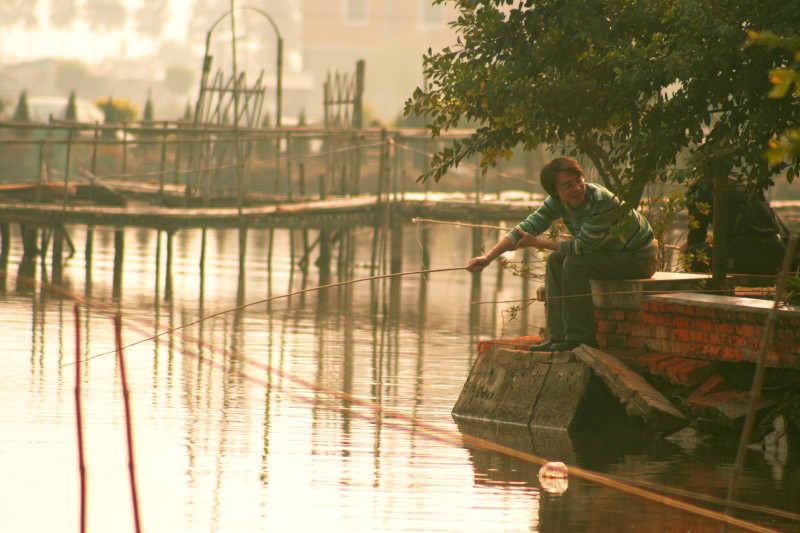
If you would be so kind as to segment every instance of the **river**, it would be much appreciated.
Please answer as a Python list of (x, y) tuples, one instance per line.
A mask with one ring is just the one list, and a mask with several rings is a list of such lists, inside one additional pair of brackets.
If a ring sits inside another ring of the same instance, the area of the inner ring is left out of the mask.
[[(247, 251), (240, 269), (239, 234), (234, 230), (209, 230), (206, 235), (206, 262), (200, 266), (201, 230), (185, 230), (174, 235), (171, 273), (167, 282), (165, 233), (127, 228), (119, 291), (114, 290), (114, 231), (95, 228), (90, 276), (85, 265), (86, 227), (71, 227), (68, 232), (77, 252), (65, 263), (60, 290), (16, 278), (21, 251), (15, 244), (0, 306), (4, 319), (0, 325), (0, 495), (3, 532), (79, 531), (81, 506), (76, 415), (76, 353), (80, 355), (79, 374), (86, 481), (87, 532), (135, 531), (120, 364), (115, 355), (114, 315), (119, 313), (132, 426), (137, 502), (143, 532), (434, 532), (723, 531), (718, 522), (572, 475), (565, 491), (551, 491), (539, 483), (536, 464), (462, 443), (462, 430), (530, 453), (625, 479), (724, 498), (736, 446), (678, 446), (663, 439), (593, 429), (574, 436), (457, 424), (450, 413), (474, 360), (477, 340), (537, 333), (544, 323), (541, 302), (514, 313), (511, 308), (538, 286), (491, 266), (476, 285), (463, 269), (360, 282), (317, 291), (315, 286), (376, 275), (370, 267), (374, 239), (371, 228), (353, 228), (346, 240), (351, 259), (327, 275), (312, 263), (304, 274), (295, 247), (303, 237), (298, 230), (249, 230)], [(740, 500), (800, 513), (800, 468), (751, 451), (740, 484)], [(471, 231), (437, 224), (426, 231), (412, 224), (406, 226), (401, 271), (462, 267), (470, 256)], [(739, 516), (785, 532), (799, 526), (789, 519), (742, 511)]]

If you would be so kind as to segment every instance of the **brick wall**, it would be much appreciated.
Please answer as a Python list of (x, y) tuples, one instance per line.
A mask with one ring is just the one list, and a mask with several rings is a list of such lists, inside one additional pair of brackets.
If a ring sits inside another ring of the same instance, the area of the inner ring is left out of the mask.
[[(600, 348), (623, 350), (645, 350), (711, 361), (756, 361), (761, 348), (767, 318), (773, 305), (771, 301), (693, 293), (644, 294), (640, 299), (638, 309), (626, 308), (615, 308), (613, 302), (596, 307), (595, 314)], [(779, 308), (775, 327), (765, 361), (768, 366), (800, 369), (800, 308), (790, 306)]]

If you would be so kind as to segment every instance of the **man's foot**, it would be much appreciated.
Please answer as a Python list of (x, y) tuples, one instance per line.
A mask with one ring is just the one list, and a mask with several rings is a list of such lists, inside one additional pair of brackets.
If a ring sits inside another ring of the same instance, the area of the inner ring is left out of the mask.
[(554, 343), (549, 347), (549, 351), (560, 352), (571, 351), (583, 344), (596, 348), (598, 347), (596, 341), (584, 341), (568, 340), (565, 341)]
[(566, 341), (558, 340), (552, 340), (552, 339), (538, 345), (529, 346), (528, 351), (531, 352), (535, 352), (554, 351), (553, 346), (560, 343), (564, 343)]

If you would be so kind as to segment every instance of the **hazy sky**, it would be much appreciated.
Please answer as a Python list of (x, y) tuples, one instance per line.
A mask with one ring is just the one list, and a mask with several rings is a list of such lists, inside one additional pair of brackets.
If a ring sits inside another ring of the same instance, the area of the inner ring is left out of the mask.
[[(47, 15), (51, 4), (60, 0), (41, 0), (38, 5), (39, 21), (39, 28), (35, 30), (24, 28), (22, 24), (4, 28), (0, 34), (0, 62), (10, 63), (46, 57), (51, 58), (69, 58), (80, 59), (88, 63), (101, 62), (108, 57), (122, 54), (130, 58), (136, 58), (154, 53), (158, 43), (164, 40), (173, 40), (182, 41), (186, 39), (187, 24), (192, 0), (169, 0), (170, 17), (165, 25), (163, 38), (158, 40), (150, 39), (134, 31), (134, 20), (130, 17), (124, 29), (110, 32), (91, 32), (84, 21), (77, 22), (68, 31), (53, 28)], [(122, 0), (129, 13), (135, 11), (141, 4), (141, 0)]]

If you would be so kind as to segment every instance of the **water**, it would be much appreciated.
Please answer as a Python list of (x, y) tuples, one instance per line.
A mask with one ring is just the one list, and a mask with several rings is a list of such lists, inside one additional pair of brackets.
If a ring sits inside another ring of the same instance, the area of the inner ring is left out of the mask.
[[(576, 436), (458, 424), (449, 415), (473, 362), (476, 340), (536, 333), (543, 324), (542, 304), (534, 304), (515, 322), (504, 311), (513, 304), (470, 305), (471, 300), (513, 301), (527, 289), (519, 278), (487, 269), (478, 290), (464, 271), (408, 276), (389, 282), (366, 282), (262, 302), (266, 299), (322, 284), (369, 276), (373, 237), (370, 228), (353, 229), (353, 267), (325, 278), (313, 264), (305, 276), (291, 259), (291, 244), (301, 242), (300, 232), (257, 230), (248, 232), (243, 284), (239, 277), (239, 233), (208, 230), (205, 270), (200, 269), (201, 231), (181, 231), (174, 236), (173, 298), (166, 298), (166, 237), (147, 230), (126, 229), (121, 295), (113, 300), (114, 232), (96, 228), (91, 277), (84, 268), (86, 228), (69, 228), (77, 251), (64, 270), (62, 285), (76, 298), (90, 297), (98, 306), (79, 305), (81, 377), (88, 504), (88, 532), (134, 531), (120, 367), (114, 353), (113, 313), (119, 310), (133, 423), (136, 482), (144, 532), (308, 532), (722, 531), (715, 522), (572, 476), (564, 494), (551, 494), (538, 483), (538, 465), (462, 444), (462, 431), (530, 453), (637, 481), (646, 481), (719, 497), (724, 496), (736, 449), (723, 447), (687, 449), (640, 435), (611, 436), (591, 430)], [(78, 531), (80, 502), (75, 400), (76, 348), (75, 300), (15, 279), (21, 253), (16, 239), (5, 293), (0, 293), (0, 410), (1, 530), (13, 532)], [(749, 455), (741, 486), (741, 500), (800, 512), (800, 473), (796, 467), (770, 463), (755, 452)], [(402, 271), (464, 266), (471, 250), (469, 230), (439, 226), (430, 229), (430, 265), (422, 265), (424, 239), (417, 225), (406, 228)], [(787, 532), (798, 524), (745, 512), (744, 517)], [(153, 340), (154, 335), (189, 324)]]

